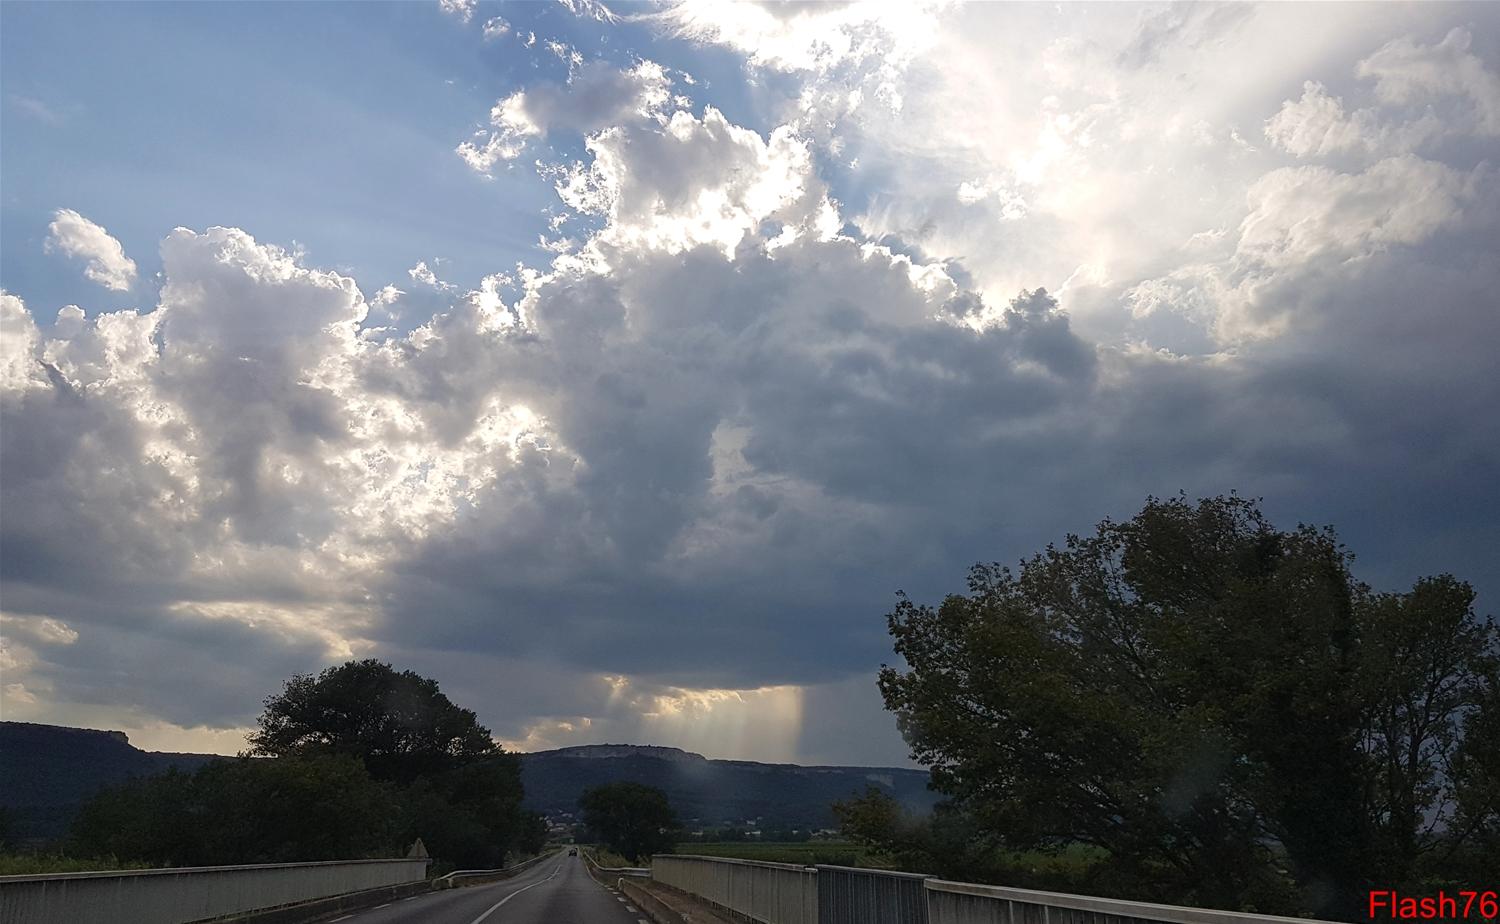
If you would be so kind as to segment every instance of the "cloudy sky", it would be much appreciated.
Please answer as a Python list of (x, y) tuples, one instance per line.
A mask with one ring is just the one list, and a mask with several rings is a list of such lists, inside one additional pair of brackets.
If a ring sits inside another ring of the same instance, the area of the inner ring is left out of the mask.
[(873, 687), (895, 591), (933, 601), (979, 560), (1012, 561), (1106, 516), (1128, 517), (1150, 493), (1259, 495), (1277, 523), (1334, 523), (1358, 556), (1359, 575), (1382, 590), (1443, 570), (1473, 581), (1487, 610), (1500, 598), (1500, 5), (818, 4), (501, 5), (437, 1), (375, 4), (27, 4), (0, 6), (0, 588), (3, 718), (122, 729), (147, 748), (237, 751), (264, 698), (292, 674), (372, 655), (435, 677), (509, 744), (526, 749), (601, 741), (673, 744), (715, 756), (807, 762), (904, 763), (905, 750)]

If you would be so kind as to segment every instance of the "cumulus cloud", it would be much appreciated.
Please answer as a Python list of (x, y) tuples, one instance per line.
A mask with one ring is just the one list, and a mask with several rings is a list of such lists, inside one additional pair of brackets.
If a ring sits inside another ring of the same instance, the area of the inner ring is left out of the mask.
[(620, 122), (647, 118), (661, 112), (668, 102), (671, 83), (662, 66), (646, 61), (624, 71), (600, 60), (580, 66), (563, 84), (540, 82), (498, 101), (490, 113), (490, 129), (481, 131), (457, 147), (458, 155), (475, 170), (487, 173), (497, 161), (517, 159), (531, 140), (555, 132), (583, 135)]
[(1471, 51), (1472, 37), (1468, 28), (1455, 27), (1439, 42), (1427, 46), (1407, 35), (1391, 41), (1359, 64), (1358, 75), (1376, 80), (1375, 93), (1385, 102), (1397, 104), (1424, 103), (1448, 97), (1459, 97), (1467, 103), (1475, 131), (1488, 136), (1500, 135), (1500, 75)]
[(511, 32), (511, 25), (501, 17), (492, 17), (483, 23), (483, 36), (486, 41), (491, 41), (502, 37)]
[(1357, 64), (1353, 71), (1363, 80), (1372, 80), (1375, 105), (1346, 113), (1343, 100), (1328, 93), (1322, 83), (1307, 81), (1301, 99), (1284, 103), (1281, 110), (1266, 123), (1266, 136), (1275, 144), (1299, 157), (1334, 155), (1348, 151), (1403, 153), (1417, 150), (1437, 140), (1471, 134), (1484, 137), (1500, 134), (1500, 75), (1470, 50), (1471, 36), (1466, 28), (1454, 28), (1440, 42), (1426, 46), (1407, 36), (1387, 43)]
[[(433, 270), (424, 259), (408, 270), (409, 277), (414, 281), (426, 286), (447, 292), (456, 291), (458, 287), (439, 278)], [(403, 293), (388, 286), (377, 295), (376, 301), (382, 306), (392, 302)], [(435, 259), (434, 263), (441, 262)]]
[(1462, 228), (1475, 210), (1496, 201), (1494, 170), (1485, 164), (1464, 172), (1408, 154), (1379, 161), (1360, 173), (1346, 174), (1321, 166), (1286, 167), (1264, 175), (1246, 192), (1250, 211), (1240, 224), (1232, 253), (1220, 262), (1190, 264), (1164, 277), (1143, 281), (1126, 293), (1132, 311), (1140, 318), (1164, 309), (1200, 322), (1224, 342), (1279, 336), (1298, 323), (1318, 323), (1319, 304), (1301, 293), (1311, 279), (1357, 272), (1357, 263), (1395, 248), (1413, 248), (1447, 229)]
[(0, 385), (7, 391), (19, 391), (29, 387), (44, 385), (45, 380), (35, 354), (40, 337), (33, 318), (20, 298), (0, 290)]
[(777, 222), (786, 241), (807, 230), (827, 238), (839, 227), (822, 185), (814, 180), (809, 149), (790, 127), (778, 128), (767, 141), (753, 131), (731, 124), (721, 113), (709, 106), (701, 119), (679, 110), (665, 123), (615, 127), (586, 142), (592, 159), (561, 172), (556, 188), (563, 202), (580, 213), (608, 216), (609, 221), (597, 241), (677, 250), (711, 242), (731, 253), (739, 242), (767, 221)]
[(560, 4), (576, 16), (595, 20), (602, 23), (612, 24), (619, 21), (619, 17), (615, 14), (603, 3), (598, 0), (560, 0)]
[(477, 0), (439, 0), (439, 6), (443, 13), (457, 17), (466, 24), (472, 20), (477, 4)]
[(889, 4), (864, 0), (849, 2), (795, 2), (723, 4), (704, 0), (681, 0), (657, 15), (659, 21), (678, 36), (725, 45), (744, 53), (751, 64), (789, 71), (829, 71), (852, 60), (873, 57), (877, 44), (901, 59), (921, 48), (933, 29), (932, 3)]
[[(1341, 126), (1369, 108), (1381, 132), (1421, 120), (1391, 89), (1349, 106), (1327, 91), (1358, 62), (1313, 69), (1295, 37), (1255, 93), (1228, 93), (1246, 77), (1219, 73), (1304, 11), (1156, 20), (1108, 7), (1085, 35), (1004, 54), (972, 43), (988, 7), (958, 11), (931, 54), (910, 58), (916, 103), (901, 110), (848, 104), (855, 88), (874, 96), (890, 73), (868, 53), (880, 30), (844, 30), (862, 49), (794, 72), (812, 75), (776, 127), (755, 132), (711, 105), (696, 114), (659, 101), (639, 72), (588, 64), (567, 84), (537, 83), (502, 101), (496, 133), (523, 145), (556, 130), (585, 136), (581, 157), (543, 165), (564, 206), (593, 223), (565, 253), (462, 291), (423, 260), (408, 272), (416, 285), (453, 288), (442, 311), (403, 330), (370, 337), (370, 308), (388, 308), (403, 293), (389, 284), (368, 299), (356, 281), (236, 229), (172, 230), (162, 243), (163, 285), (151, 311), (69, 312), (45, 331), (19, 297), (0, 294), (0, 413), (12, 438), (0, 442), (0, 563), (8, 618), (6, 676), (38, 716), (115, 715), (131, 727), (238, 729), (287, 674), (371, 653), (437, 676), (505, 740), (530, 747), (637, 736), (730, 756), (895, 761), (900, 743), (850, 740), (882, 720), (870, 674), (890, 654), (882, 617), (898, 587), (926, 600), (958, 586), (971, 560), (1012, 560), (1106, 515), (1129, 515), (1148, 492), (1264, 494), (1274, 518), (1337, 523), (1380, 587), (1441, 567), (1493, 585), (1495, 403), (1500, 401), (1490, 344), (1500, 340), (1494, 169), (1462, 148), (1393, 149), (1348, 141)], [(867, 14), (786, 7), (764, 14), (780, 21)], [(1266, 126), (1278, 148), (1252, 152), (1234, 127)], [(871, 171), (863, 186), (830, 167), (857, 157)], [(1388, 21), (1356, 54), (1391, 47)], [(1006, 8), (1050, 23), (1067, 9)], [(1369, 14), (1319, 7), (1320, 24)], [(1187, 106), (1165, 71), (1196, 87)], [(1437, 56), (1460, 70), (1465, 48)]]
[(85, 275), (91, 280), (111, 290), (129, 291), (136, 277), (136, 264), (126, 256), (120, 242), (108, 234), (104, 228), (73, 210), (63, 209), (56, 212), (48, 229), (47, 249), (62, 251), (66, 256), (87, 259)]
[(1273, 142), (1296, 156), (1324, 156), (1348, 150), (1373, 148), (1378, 140), (1378, 129), (1367, 110), (1347, 115), (1341, 100), (1329, 94), (1320, 83), (1309, 81), (1304, 86), (1303, 95), (1296, 101), (1286, 101), (1279, 112), (1266, 122), (1266, 135)]

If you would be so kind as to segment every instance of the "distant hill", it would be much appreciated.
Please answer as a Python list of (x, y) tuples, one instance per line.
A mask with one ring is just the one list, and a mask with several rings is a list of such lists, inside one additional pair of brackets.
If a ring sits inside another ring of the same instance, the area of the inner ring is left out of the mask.
[[(831, 804), (876, 785), (913, 810), (927, 811), (937, 799), (927, 788), (927, 772), (903, 768), (821, 767), (707, 759), (700, 755), (669, 747), (625, 745), (597, 745), (521, 754), (526, 807), (554, 816), (575, 813), (580, 793), (592, 786), (621, 780), (639, 782), (663, 789), (682, 820), (709, 828), (758, 819), (763, 828), (832, 827)], [(133, 746), (123, 732), (0, 721), (0, 804), (12, 815), (11, 838), (35, 843), (64, 836), (79, 807), (100, 788), (173, 768), (191, 771), (215, 759), (216, 755), (143, 751)]]
[(707, 759), (701, 755), (667, 747), (620, 745), (592, 745), (523, 754), (523, 776), (526, 806), (551, 816), (576, 812), (579, 795), (587, 788), (607, 782), (632, 781), (662, 788), (681, 819), (709, 827), (758, 819), (761, 828), (826, 827), (835, 824), (829, 805), (876, 785), (913, 810), (927, 812), (938, 799), (927, 787), (928, 775), (924, 770), (838, 766), (807, 766)]
[(0, 722), (0, 803), (12, 817), (10, 836), (19, 841), (44, 841), (64, 836), (77, 809), (98, 790), (134, 777), (152, 775), (174, 767), (191, 771), (214, 759), (216, 755), (147, 752), (133, 747), (124, 732), (73, 728), (20, 722)]

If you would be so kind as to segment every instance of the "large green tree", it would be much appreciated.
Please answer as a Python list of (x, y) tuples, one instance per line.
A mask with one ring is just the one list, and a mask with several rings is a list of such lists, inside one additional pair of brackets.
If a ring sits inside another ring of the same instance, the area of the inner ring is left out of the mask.
[(530, 839), (521, 808), (523, 792), (518, 758), (501, 750), (473, 712), (452, 703), (435, 682), (410, 670), (398, 671), (382, 661), (366, 659), (328, 668), (317, 676), (295, 675), (280, 693), (267, 698), (257, 731), (249, 737), (252, 754), (282, 757), (332, 754), (357, 759), (374, 778), (397, 786), (402, 836), (408, 841), (420, 836), (433, 856), (469, 869), (501, 867), (508, 853), (522, 849)]
[(659, 788), (633, 782), (616, 782), (590, 788), (581, 795), (579, 803), (585, 825), (593, 831), (605, 845), (633, 863), (643, 857), (669, 851), (677, 839), (679, 824), (666, 796)]
[(409, 670), (399, 672), (386, 663), (371, 658), (328, 668), (317, 676), (295, 675), (280, 693), (267, 698), (257, 731), (249, 736), (251, 755), (280, 756), (333, 753), (360, 759), (375, 778), (403, 784), (500, 753), (488, 730), (479, 724), (474, 712), (454, 705), (441, 691), (437, 682)]
[[(1474, 618), (1474, 590), (1450, 575), (1420, 579), (1408, 593), (1369, 595), (1359, 605), (1362, 648), (1358, 699), (1363, 710), (1362, 743), (1367, 758), (1365, 808), (1374, 832), (1371, 879), (1417, 887), (1421, 879), (1442, 878), (1450, 859), (1481, 844), (1494, 828), (1496, 739), (1492, 727), (1498, 719), (1496, 697), (1500, 695), (1492, 624)], [(1496, 868), (1500, 868), (1500, 852), (1490, 853)]]
[(1127, 523), (1104, 521), (1091, 536), (1075, 536), (1023, 562), (1018, 572), (993, 564), (973, 568), (968, 591), (930, 608), (902, 597), (888, 624), (904, 666), (883, 668), (879, 685), (919, 761), (931, 765), (934, 784), (994, 842), (1019, 849), (1087, 843), (1106, 852), (1117, 890), (1144, 897), (1229, 908), (1354, 914), (1368, 884), (1411, 881), (1441, 835), (1423, 833), (1435, 814), (1453, 815), (1460, 796), (1447, 767), (1462, 754), (1463, 727), (1493, 684), (1494, 628), (1474, 615), (1469, 587), (1448, 577), (1421, 582), (1407, 595), (1374, 595), (1350, 575), (1350, 555), (1329, 529), (1276, 530), (1252, 501), (1232, 495), (1199, 501), (1153, 499)]
[(531, 852), (527, 815), (521, 811), (522, 789), (519, 760), (512, 754), (497, 754), (471, 761), (452, 770), (419, 778), (400, 792), (403, 809), (402, 834), (407, 843), (420, 836), (431, 854), (465, 869), (493, 869), (504, 865), (510, 852)]
[(494, 868), (504, 865), (508, 852), (532, 850), (538, 842), (536, 822), (520, 808), (523, 794), (518, 757), (501, 751), (470, 711), (452, 704), (431, 679), (369, 659), (290, 679), (282, 693), (267, 699), (259, 730), (250, 736), (252, 757), (212, 763), (194, 774), (172, 773), (136, 781), (102, 792), (82, 810), (73, 832), (76, 850), (173, 866), (394, 856), (420, 836), (435, 859), (466, 868)]

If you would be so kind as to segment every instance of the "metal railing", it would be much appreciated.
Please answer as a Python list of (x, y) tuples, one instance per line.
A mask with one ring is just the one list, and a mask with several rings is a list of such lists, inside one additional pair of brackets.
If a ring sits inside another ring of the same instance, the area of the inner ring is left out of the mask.
[(930, 924), (1073, 924), (1326, 924), (1306, 919), (1174, 906), (929, 879), (925, 883)]
[(422, 880), (426, 877), (427, 857), (394, 859), (47, 874), (0, 877), (0, 921), (13, 924), (179, 924)]
[(818, 873), (811, 868), (795, 865), (681, 855), (658, 855), (653, 858), (651, 870), (652, 879), (703, 899), (715, 906), (758, 924), (818, 924)]
[(823, 865), (812, 867), (697, 856), (663, 855), (653, 858), (652, 879), (702, 899), (740, 919), (761, 924), (1329, 924), (1312, 920), (1174, 906), (938, 880), (925, 875)]
[(818, 919), (823, 924), (928, 924), (927, 896), (924, 884), (928, 877), (922, 874), (904, 873), (838, 866), (820, 865), (816, 867)]
[(607, 867), (600, 865), (590, 849), (584, 848), (582, 852), (582, 856), (591, 874), (595, 878), (607, 881), (612, 877), (650, 878), (651, 873), (650, 868), (630, 867)]
[(458, 870), (433, 880), (433, 887), (437, 889), (451, 888), (465, 881), (482, 878), (499, 880), (511, 877), (549, 858), (558, 856), (561, 851), (556, 850), (549, 852), (545, 852), (513, 866), (488, 870)]

